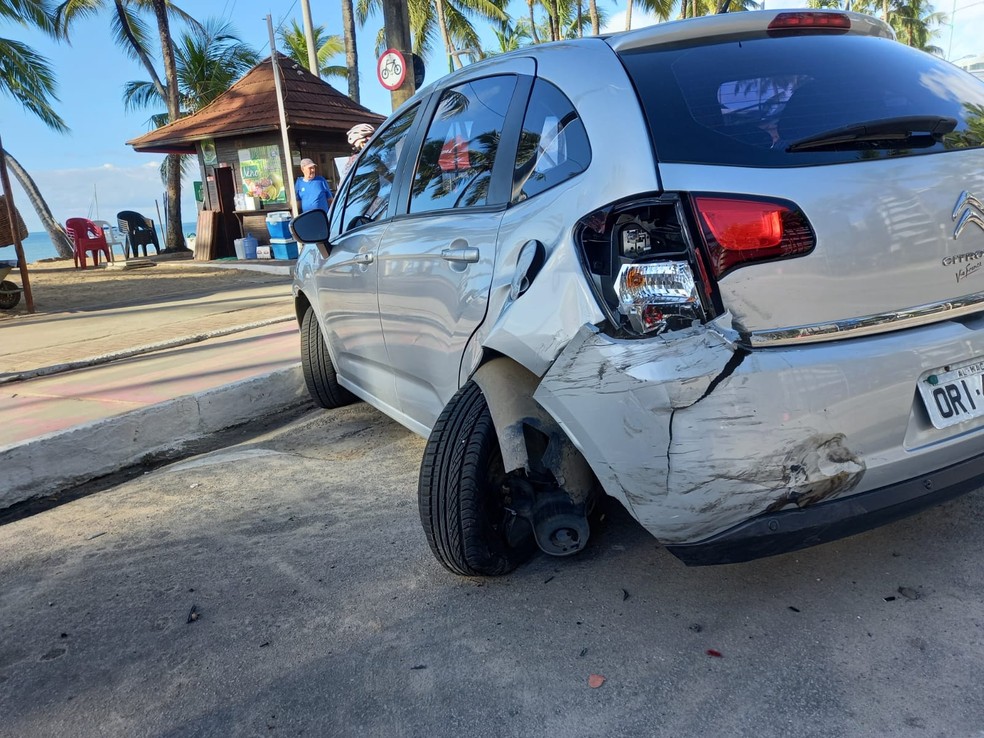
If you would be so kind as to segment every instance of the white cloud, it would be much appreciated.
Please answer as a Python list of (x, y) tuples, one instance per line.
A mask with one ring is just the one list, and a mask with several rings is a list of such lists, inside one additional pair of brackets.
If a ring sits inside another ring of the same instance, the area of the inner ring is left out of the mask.
[[(625, 10), (609, 15), (606, 23), (601, 29), (601, 33), (610, 33), (624, 31), (626, 30), (626, 13)], [(632, 30), (642, 28), (656, 24), (660, 21), (652, 14), (634, 6), (632, 16)]]
[[(56, 220), (63, 224), (68, 217), (87, 217), (115, 222), (117, 211), (134, 210), (158, 222), (158, 206), (163, 216), (165, 189), (159, 174), (160, 160), (127, 167), (109, 164), (86, 168), (36, 170), (30, 173)], [(43, 231), (38, 217), (16, 179), (10, 176), (15, 202), (30, 231)], [(195, 222), (197, 216), (191, 180), (185, 180), (182, 187), (182, 221)]]

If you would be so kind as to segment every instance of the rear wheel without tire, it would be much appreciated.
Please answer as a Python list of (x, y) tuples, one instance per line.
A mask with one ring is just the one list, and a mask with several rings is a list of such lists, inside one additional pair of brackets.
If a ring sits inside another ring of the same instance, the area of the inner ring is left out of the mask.
[(526, 521), (513, 515), (507, 508), (506, 478), (497, 437), (485, 398), (476, 384), (469, 382), (453, 397), (437, 420), (426, 445), (419, 478), (418, 500), (421, 519), (431, 550), (442, 565), (457, 574), (490, 576), (506, 574), (528, 559), (536, 547), (531, 528)]
[(10, 309), (14, 307), (19, 303), (21, 295), (19, 289), (16, 284), (10, 281), (4, 280), (0, 284), (0, 309)]
[(313, 309), (308, 306), (301, 323), (301, 355), (303, 374), (308, 391), (316, 403), (322, 407), (330, 409), (350, 404), (356, 400), (355, 396), (338, 383), (337, 376)]

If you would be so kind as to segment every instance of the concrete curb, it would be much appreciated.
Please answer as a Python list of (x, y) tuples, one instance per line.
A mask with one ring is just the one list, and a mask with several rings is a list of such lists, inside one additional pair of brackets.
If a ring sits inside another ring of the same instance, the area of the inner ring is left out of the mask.
[(3, 482), (0, 488), (0, 509), (57, 492), (139, 463), (143, 460), (176, 455), (189, 444), (221, 430), (301, 405), (309, 399), (300, 362), (286, 368), (195, 394), (177, 398), (155, 405), (0, 448), (0, 467), (3, 471)]
[(282, 317), (268, 319), (173, 339), (152, 344), (148, 344), (104, 355), (7, 374), (0, 374), (0, 385), (96, 366), (143, 354), (169, 349), (267, 326), (296, 319), (294, 314)]

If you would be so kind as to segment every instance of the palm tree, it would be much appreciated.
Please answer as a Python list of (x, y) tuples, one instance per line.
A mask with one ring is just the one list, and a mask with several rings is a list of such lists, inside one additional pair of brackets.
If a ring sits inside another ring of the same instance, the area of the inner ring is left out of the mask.
[[(170, 35), (168, 14), (173, 13), (193, 26), (200, 24), (168, 0), (64, 0), (55, 10), (56, 25), (60, 33), (67, 39), (70, 26), (75, 20), (113, 7), (112, 28), (118, 44), (130, 56), (141, 61), (162, 99), (167, 101), (169, 120), (176, 120), (179, 116), (178, 88), (173, 48)], [(181, 182), (181, 168), (179, 155), (168, 155), (165, 166), (167, 170), (165, 215), (167, 220), (165, 236), (166, 252), (187, 252), (181, 229), (180, 194)], [(165, 73), (162, 81), (150, 59), (149, 28), (139, 15), (139, 11), (151, 11), (155, 17)]]
[[(174, 50), (178, 84), (180, 114), (185, 115), (198, 111), (224, 92), (245, 73), (260, 61), (257, 51), (237, 37), (231, 24), (215, 19), (207, 19), (197, 26), (188, 29), (178, 38)], [(125, 86), (123, 102), (128, 110), (167, 105), (152, 81), (131, 81)], [(153, 115), (151, 121), (156, 128), (168, 121), (168, 114)]]
[[(660, 21), (665, 21), (669, 19), (676, 0), (638, 0), (639, 7), (655, 16)], [(633, 0), (626, 0), (626, 30), (630, 30), (633, 6)]]
[(356, 45), (356, 32), (355, 15), (352, 0), (342, 0), (342, 16), (344, 44), (348, 74), (348, 96), (358, 104), (360, 101), (360, 96), (358, 70), (358, 57)]
[(933, 6), (924, 0), (907, 0), (901, 3), (896, 0), (890, 16), (890, 23), (895, 31), (899, 41), (915, 48), (941, 56), (943, 55), (942, 49), (929, 43), (937, 33), (940, 25), (947, 23), (947, 15), (940, 12), (934, 12)]
[[(317, 26), (313, 28), (314, 43), (316, 50), (319, 76), (323, 78), (337, 77), (348, 78), (350, 69), (344, 66), (328, 64), (328, 60), (344, 51), (344, 42), (342, 38), (336, 35), (327, 35), (325, 26)], [(298, 24), (296, 20), (292, 20), (292, 28), (281, 31), (281, 39), (286, 49), (286, 55), (306, 68), (308, 63), (307, 42), (304, 31)]]
[[(46, 59), (22, 42), (0, 37), (0, 92), (14, 99), (51, 129), (60, 132), (69, 130), (52, 105), (58, 99), (55, 93), (56, 85), (54, 73)], [(59, 255), (66, 258), (72, 256), (72, 246), (64, 229), (54, 218), (45, 200), (33, 179), (8, 151), (2, 150), (7, 164), (22, 187)], [(52, 9), (47, 2), (35, 0), (0, 0), (0, 21), (5, 20), (24, 26), (32, 26), (54, 36), (56, 32)]]
[[(408, 0), (408, 5), (413, 54), (425, 57), (432, 47), (435, 36), (439, 35), (445, 48), (451, 68), (461, 65), (458, 50), (481, 50), (480, 39), (469, 18), (475, 18), (496, 25), (510, 19), (504, 8), (507, 0)], [(357, 0), (356, 13), (360, 25), (364, 25), (369, 16), (381, 8), (381, 0)]]
[(514, 23), (508, 22), (502, 22), (492, 29), (499, 46), (493, 53), (497, 54), (516, 50), (529, 44), (532, 40), (528, 22), (524, 17)]

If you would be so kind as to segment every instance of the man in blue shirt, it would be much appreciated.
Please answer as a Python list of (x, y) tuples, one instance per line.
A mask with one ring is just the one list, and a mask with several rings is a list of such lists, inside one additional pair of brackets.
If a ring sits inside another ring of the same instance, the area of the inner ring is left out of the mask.
[(299, 163), (303, 176), (298, 178), (295, 183), (295, 189), (300, 211), (304, 212), (315, 209), (322, 209), (327, 213), (333, 197), (329, 184), (325, 178), (317, 174), (317, 166), (313, 160), (306, 158)]

